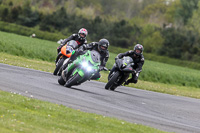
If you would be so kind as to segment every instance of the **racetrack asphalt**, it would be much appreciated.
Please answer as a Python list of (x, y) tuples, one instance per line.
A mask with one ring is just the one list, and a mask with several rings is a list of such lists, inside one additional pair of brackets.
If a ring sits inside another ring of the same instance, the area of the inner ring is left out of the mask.
[(94, 81), (88, 81), (78, 86), (72, 86), (71, 88), (67, 88), (60, 85), (57, 83), (58, 77), (51, 73), (20, 67), (12, 66), (0, 63), (0, 89), (4, 91), (20, 93), (20, 94), (28, 97), (32, 97), (41, 100), (64, 105), (68, 107), (76, 109), (80, 109), (81, 111), (93, 113), (116, 118), (127, 121), (132, 123), (136, 123), (146, 125), (164, 131), (182, 133), (200, 133), (200, 99), (196, 99), (192, 98), (177, 96), (142, 90), (134, 88), (126, 87), (122, 86), (117, 88), (116, 91), (109, 91), (104, 89), (105, 83)]

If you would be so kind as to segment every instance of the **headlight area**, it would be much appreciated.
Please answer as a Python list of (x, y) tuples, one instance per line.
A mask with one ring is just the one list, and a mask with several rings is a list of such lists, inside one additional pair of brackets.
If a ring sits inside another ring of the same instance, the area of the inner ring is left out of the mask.
[(92, 67), (87, 63), (89, 62), (82, 62), (82, 68), (83, 68), (88, 72), (89, 72), (93, 71)]

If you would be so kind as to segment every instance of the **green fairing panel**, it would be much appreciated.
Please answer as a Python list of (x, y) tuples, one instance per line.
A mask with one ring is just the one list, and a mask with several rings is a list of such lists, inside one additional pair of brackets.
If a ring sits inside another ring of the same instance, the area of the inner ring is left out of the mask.
[(84, 75), (84, 73), (82, 69), (77, 68), (74, 72), (73, 74), (74, 76), (77, 72), (82, 78)]
[[(87, 51), (85, 54), (78, 56), (76, 60), (74, 60), (74, 62), (70, 64), (69, 65), (67, 69), (69, 70), (67, 71), (69, 71), (75, 67), (80, 66), (81, 63), (85, 60), (86, 60), (92, 63), (93, 64), (92, 68), (98, 70), (100, 63), (99, 61), (98, 63), (93, 61), (91, 53), (91, 51)], [(82, 78), (84, 75), (84, 70), (80, 69), (82, 68), (77, 68), (73, 73), (73, 75), (77, 73), (77, 71)]]

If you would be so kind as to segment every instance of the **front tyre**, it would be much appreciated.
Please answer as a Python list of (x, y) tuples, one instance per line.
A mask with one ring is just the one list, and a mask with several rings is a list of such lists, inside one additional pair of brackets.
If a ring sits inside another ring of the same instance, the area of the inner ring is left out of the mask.
[(81, 78), (81, 76), (77, 73), (69, 79), (65, 84), (64, 86), (70, 88), (71, 86), (76, 84), (78, 80), (79, 81)]
[[(110, 79), (106, 85), (105, 88), (106, 89), (108, 90), (110, 87), (113, 91), (116, 87), (116, 85), (114, 83), (118, 78), (120, 74), (120, 72), (118, 71), (114, 73), (114, 74)], [(114, 88), (114, 86), (115, 86), (115, 87)]]
[(63, 58), (61, 59), (60, 59), (58, 64), (55, 69), (53, 73), (53, 75), (58, 75), (59, 71), (62, 66), (65, 59)]

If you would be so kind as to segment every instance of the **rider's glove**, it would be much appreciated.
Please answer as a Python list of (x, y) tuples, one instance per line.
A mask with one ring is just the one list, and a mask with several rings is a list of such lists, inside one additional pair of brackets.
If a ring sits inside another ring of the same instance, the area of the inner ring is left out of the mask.
[(105, 67), (104, 66), (103, 70), (107, 71), (109, 70)]
[(137, 74), (139, 72), (136, 70), (132, 70), (132, 74)]
[(107, 68), (103, 66), (99, 66), (99, 70), (102, 71), (103, 70), (108, 71), (108, 69)]
[(117, 56), (115, 59), (115, 61), (119, 59)]
[(78, 48), (77, 51), (77, 52), (84, 51), (84, 47), (82, 46)]
[(62, 44), (64, 40), (63, 39), (59, 39), (61, 40), (57, 41), (58, 44)]

